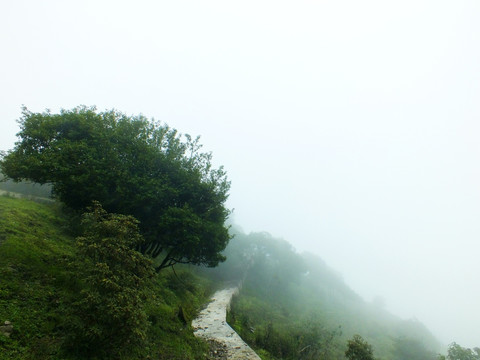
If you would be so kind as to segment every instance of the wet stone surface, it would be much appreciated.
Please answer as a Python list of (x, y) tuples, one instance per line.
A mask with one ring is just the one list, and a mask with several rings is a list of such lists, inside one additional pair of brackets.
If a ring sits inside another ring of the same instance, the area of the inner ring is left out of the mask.
[(213, 296), (211, 301), (207, 307), (201, 311), (199, 315), (192, 323), (195, 336), (205, 339), (210, 342), (211, 346), (210, 356), (216, 360), (261, 360), (259, 356), (254, 352), (226, 322), (226, 310), (230, 303), (232, 297), (239, 289), (235, 287), (218, 291)]

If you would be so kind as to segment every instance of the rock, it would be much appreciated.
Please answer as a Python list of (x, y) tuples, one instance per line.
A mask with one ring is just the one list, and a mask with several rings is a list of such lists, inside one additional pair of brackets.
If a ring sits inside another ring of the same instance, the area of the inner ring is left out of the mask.
[(4, 325), (0, 326), (0, 334), (1, 334), (7, 337), (11, 337), (10, 336), (13, 331), (13, 326), (10, 321), (6, 321), (5, 320)]
[(227, 360), (228, 358), (228, 353), (225, 344), (222, 344), (222, 343), (215, 340), (208, 340), (208, 341), (210, 349), (208, 360)]

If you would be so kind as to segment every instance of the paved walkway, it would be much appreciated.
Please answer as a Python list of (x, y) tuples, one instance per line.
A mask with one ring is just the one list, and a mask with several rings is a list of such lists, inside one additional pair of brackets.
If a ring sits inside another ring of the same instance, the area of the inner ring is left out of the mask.
[(231, 288), (218, 291), (214, 294), (208, 307), (201, 311), (198, 317), (192, 323), (195, 336), (208, 340), (217, 344), (215, 352), (218, 359), (239, 360), (261, 360), (259, 356), (254, 352), (226, 322), (226, 311), (230, 303), (232, 297), (238, 290), (237, 286)]

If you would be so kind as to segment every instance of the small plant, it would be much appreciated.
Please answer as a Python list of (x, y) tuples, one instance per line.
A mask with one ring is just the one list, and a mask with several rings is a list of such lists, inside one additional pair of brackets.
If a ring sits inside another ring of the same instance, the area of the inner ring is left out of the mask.
[(347, 341), (347, 349), (344, 355), (350, 360), (374, 360), (373, 351), (372, 346), (367, 342), (359, 335), (355, 335), (352, 339)]

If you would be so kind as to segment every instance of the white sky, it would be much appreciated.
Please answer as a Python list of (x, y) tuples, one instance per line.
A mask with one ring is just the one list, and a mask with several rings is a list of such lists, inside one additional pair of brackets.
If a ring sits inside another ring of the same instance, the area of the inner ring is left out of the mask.
[(454, 340), (466, 347), (480, 346), (479, 240), (480, 236), (480, 7), (479, 1), (258, 1), (15, 1), (0, 1), (0, 150), (12, 149), (22, 103), (34, 112), (94, 104), (101, 110), (115, 108), (129, 114), (143, 114), (166, 122), (181, 131), (201, 136), (205, 149), (213, 152), (216, 163), (225, 165), (232, 183), (229, 207), (235, 208), (234, 221), (247, 231), (264, 230), (293, 242), (297, 249), (314, 251), (344, 275), (346, 282), (367, 300), (381, 294), (391, 311), (405, 318), (418, 317), (446, 344)]

